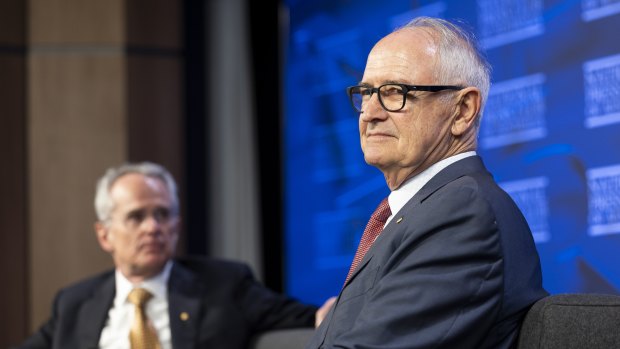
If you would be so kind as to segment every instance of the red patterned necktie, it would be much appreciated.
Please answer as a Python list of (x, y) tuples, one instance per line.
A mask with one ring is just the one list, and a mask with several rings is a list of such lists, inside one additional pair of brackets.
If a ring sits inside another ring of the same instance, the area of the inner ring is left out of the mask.
[(387, 220), (391, 213), (387, 197), (382, 200), (371, 216), (367, 224), (362, 236), (357, 250), (344, 284), (345, 286), (355, 270), (382, 230)]

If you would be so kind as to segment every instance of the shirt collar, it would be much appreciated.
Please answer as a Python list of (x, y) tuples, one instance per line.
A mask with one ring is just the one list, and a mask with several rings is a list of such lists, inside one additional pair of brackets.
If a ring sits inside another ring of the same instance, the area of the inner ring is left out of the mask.
[(167, 299), (167, 285), (173, 263), (172, 261), (168, 261), (161, 272), (155, 276), (146, 280), (139, 284), (134, 285), (126, 278), (118, 268), (116, 269), (115, 274), (116, 290), (115, 305), (123, 304), (127, 299), (128, 295), (133, 288), (141, 287), (147, 290), (153, 294), (153, 298)]
[(391, 192), (388, 198), (390, 208), (393, 213), (389, 220), (427, 183), (439, 172), (448, 166), (459, 160), (476, 155), (476, 151), (470, 151), (458, 154), (439, 161), (417, 175), (407, 180), (397, 189)]

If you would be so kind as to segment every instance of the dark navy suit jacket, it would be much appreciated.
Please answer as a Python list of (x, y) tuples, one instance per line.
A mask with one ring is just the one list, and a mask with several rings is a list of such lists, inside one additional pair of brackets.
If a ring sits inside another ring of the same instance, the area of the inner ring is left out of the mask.
[(461, 349), (510, 348), (514, 346), (523, 316), (533, 303), (548, 294), (543, 288), (539, 259), (530, 230), (523, 216), (511, 198), (497, 185), (479, 157), (475, 156), (460, 160), (450, 165), (435, 176), (396, 214), (377, 239), (339, 295), (338, 300), (308, 345), (308, 349), (321, 348), (457, 348)]
[[(168, 283), (169, 310), (173, 349), (202, 348), (245, 349), (253, 335), (269, 329), (293, 327), (313, 327), (316, 307), (301, 304), (269, 290), (257, 282), (246, 265), (204, 258), (197, 259), (175, 260)], [(108, 312), (113, 302), (115, 291), (114, 271), (109, 271), (59, 291), (54, 301), (52, 318), (18, 348), (31, 349), (39, 348), (78, 349), (97, 348), (100, 335), (106, 321)], [(190, 316), (180, 316), (184, 312)]]

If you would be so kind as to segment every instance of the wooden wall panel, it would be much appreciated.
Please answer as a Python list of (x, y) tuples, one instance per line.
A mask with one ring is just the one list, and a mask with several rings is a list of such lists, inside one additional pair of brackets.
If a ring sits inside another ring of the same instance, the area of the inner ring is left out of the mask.
[(26, 181), (27, 177), (25, 136), (26, 132), (24, 78), (25, 64), (23, 55), (15, 54), (0, 54), (0, 111), (2, 123), (0, 130), (0, 157), (2, 164), (0, 171), (0, 278), (2, 282), (2, 290), (0, 300), (0, 313), (11, 321), (1, 321), (0, 332), (0, 347), (5, 348), (11, 344), (15, 344), (27, 331), (28, 292), (27, 275), (27, 192)]
[(0, 2), (0, 44), (4, 47), (7, 45), (15, 45), (24, 46), (26, 34), (25, 28), (26, 18), (25, 16), (26, 12), (26, 7), (23, 0), (4, 0)]
[(158, 0), (132, 0), (126, 2), (126, 22), (127, 32), (126, 43), (131, 47), (167, 49), (178, 49), (182, 47), (182, 1)]
[(133, 161), (139, 161), (146, 160), (158, 162), (167, 167), (178, 181), (183, 178), (183, 157), (178, 156), (183, 153), (183, 121), (181, 68), (180, 59), (176, 57), (145, 55), (131, 55), (128, 59), (128, 125), (131, 136), (129, 140), (129, 158)]
[(52, 297), (58, 289), (83, 277), (112, 266), (110, 257), (101, 251), (96, 241), (93, 226), (95, 219), (93, 204), (95, 181), (108, 166), (123, 162), (127, 156), (127, 149), (124, 77), (124, 57), (121, 53), (98, 54), (82, 54), (45, 52), (37, 53), (35, 49), (30, 58), (29, 91), (29, 123), (30, 215), (32, 219), (30, 230), (32, 327), (36, 327), (48, 316)]
[(72, 44), (85, 44), (89, 45), (100, 44), (122, 44), (125, 39), (125, 0), (29, 0), (30, 43), (35, 45)]
[(26, 97), (25, 90), (26, 68), (25, 44), (26, 36), (26, 6), (22, 0), (6, 0), (0, 2), (0, 119), (2, 123), (0, 130), (0, 158), (2, 162), (0, 169), (0, 280), (2, 280), (0, 303), (0, 313), (3, 317), (0, 328), (0, 348), (5, 348), (17, 343), (27, 332), (28, 322), (27, 245), (28, 241), (26, 144)]
[[(127, 161), (150, 160), (159, 162), (171, 169), (182, 189), (184, 180), (182, 61), (181, 18), (182, 2), (131, 0), (7, 0), (0, 3), (0, 110), (5, 128), (0, 129), (3, 158), (16, 163), (0, 173), (2, 219), (0, 235), (0, 277), (12, 283), (6, 297), (0, 297), (0, 312), (19, 327), (8, 327), (14, 335), (10, 340), (5, 338), (6, 325), (0, 331), (0, 348), (15, 344), (28, 332), (33, 331), (49, 316), (52, 299), (59, 289), (84, 277), (112, 266), (111, 258), (99, 249), (93, 230), (95, 215), (93, 205), (95, 182), (105, 169)], [(9, 28), (20, 28), (21, 32), (7, 34)], [(7, 279), (8, 272), (20, 275)]]

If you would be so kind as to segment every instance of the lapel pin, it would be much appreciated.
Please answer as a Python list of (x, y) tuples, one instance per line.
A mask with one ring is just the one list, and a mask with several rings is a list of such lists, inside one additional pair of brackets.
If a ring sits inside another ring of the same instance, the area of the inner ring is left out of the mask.
[(181, 312), (179, 316), (179, 318), (183, 321), (187, 321), (189, 318), (189, 314), (186, 312)]
[(398, 225), (401, 221), (402, 223), (403, 218), (404, 217), (399, 217), (396, 222)]

